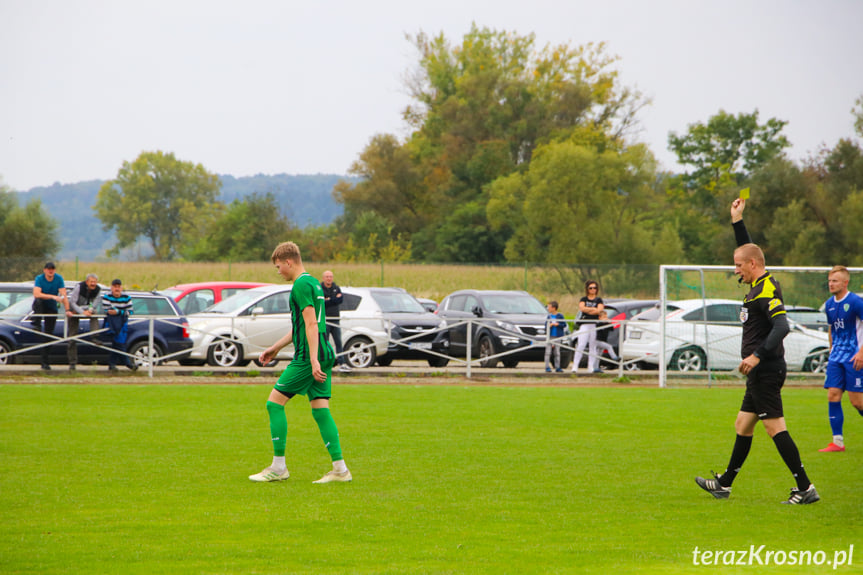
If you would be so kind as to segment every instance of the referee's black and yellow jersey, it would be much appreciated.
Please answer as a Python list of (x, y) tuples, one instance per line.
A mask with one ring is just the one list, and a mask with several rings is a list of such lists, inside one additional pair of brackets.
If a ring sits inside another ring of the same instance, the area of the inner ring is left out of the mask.
[(322, 367), (331, 367), (335, 362), (335, 354), (326, 337), (326, 325), (324, 297), (320, 282), (307, 273), (303, 273), (294, 281), (291, 292), (290, 301), (294, 355), (292, 362), (310, 362), (309, 351), (304, 319), (302, 313), (305, 308), (313, 306), (318, 327), (318, 358)]
[[(741, 357), (746, 358), (762, 346), (771, 330), (776, 316), (786, 314), (780, 285), (769, 273), (765, 273), (754, 282), (744, 300), (740, 316), (743, 326)], [(781, 341), (777, 347), (769, 351), (762, 349), (762, 361), (780, 360), (784, 359), (784, 348)]]

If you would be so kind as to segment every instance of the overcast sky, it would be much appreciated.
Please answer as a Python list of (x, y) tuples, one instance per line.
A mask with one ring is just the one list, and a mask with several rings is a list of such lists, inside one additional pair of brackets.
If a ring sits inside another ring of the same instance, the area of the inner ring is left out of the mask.
[(403, 87), (404, 74), (417, 63), (417, 55), (404, 34), (442, 32), (455, 44), (472, 24), (536, 36), (537, 45), (604, 41), (617, 56), (623, 84), (641, 89), (654, 103), (640, 114), (642, 138), (667, 169), (677, 169), (666, 142), (669, 131), (684, 132), (688, 124), (705, 121), (721, 108), (731, 113), (759, 111), (762, 122), (773, 116), (790, 122), (784, 131), (792, 143), (791, 158), (800, 159), (842, 137), (853, 137), (852, 106), (863, 90), (863, 0), (778, 1), (738, 0), (729, 1), (473, 0), (414, 2), (403, 0), (334, 0), (302, 3), (289, 0), (102, 0), (0, 0), (0, 178), (13, 189), (115, 177), (124, 160), (133, 160), (144, 150), (174, 152), (179, 159), (200, 163), (211, 172), (231, 175), (345, 173), (374, 133), (407, 134), (400, 113), (410, 101)]

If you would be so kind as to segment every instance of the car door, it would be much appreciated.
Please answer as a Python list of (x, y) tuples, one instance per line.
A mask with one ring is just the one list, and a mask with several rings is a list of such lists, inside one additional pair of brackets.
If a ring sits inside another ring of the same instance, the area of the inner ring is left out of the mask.
[(476, 297), (470, 294), (459, 294), (453, 296), (447, 301), (447, 305), (443, 312), (439, 312), (445, 319), (449, 328), (448, 333), (450, 340), (451, 353), (456, 356), (466, 356), (467, 324), (457, 325), (461, 322), (473, 318), (472, 308), (478, 304)]
[[(292, 329), (290, 307), (290, 291), (281, 291), (270, 295), (260, 300), (248, 308), (235, 319), (235, 332), (241, 334), (244, 354), (247, 359), (256, 358), (262, 351), (270, 346)], [(288, 346), (279, 353), (279, 358), (287, 359), (293, 356), (293, 346)]]
[[(693, 333), (693, 341), (706, 352), (711, 367), (715, 369), (733, 369), (739, 365), (742, 333), (742, 325), (739, 318), (741, 304), (723, 303), (708, 305), (705, 311), (699, 309), (689, 313), (686, 319), (691, 316), (693, 321), (702, 322), (705, 312), (707, 321), (706, 330), (703, 323), (695, 323), (696, 328)], [(705, 341), (705, 332), (707, 337)]]

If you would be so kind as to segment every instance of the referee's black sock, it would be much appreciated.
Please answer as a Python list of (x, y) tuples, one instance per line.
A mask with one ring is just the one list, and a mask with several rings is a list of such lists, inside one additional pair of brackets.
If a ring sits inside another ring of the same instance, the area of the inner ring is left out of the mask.
[(726, 470), (719, 479), (719, 484), (724, 487), (730, 487), (739, 472), (749, 453), (753, 440), (753, 436), (742, 436), (738, 434), (734, 446), (728, 466)]
[(797, 487), (800, 492), (809, 489), (810, 481), (803, 467), (799, 453), (799, 451), (787, 430), (785, 430), (773, 436), (774, 442), (781, 456), (797, 482)]

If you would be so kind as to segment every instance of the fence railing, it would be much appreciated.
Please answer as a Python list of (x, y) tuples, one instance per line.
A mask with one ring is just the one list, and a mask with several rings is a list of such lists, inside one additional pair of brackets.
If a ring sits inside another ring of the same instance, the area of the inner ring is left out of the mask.
[[(551, 337), (550, 320), (543, 322), (504, 322), (488, 318), (471, 317), (454, 319), (410, 333), (403, 333), (404, 320), (395, 316), (380, 316), (342, 319), (339, 325), (346, 348), (338, 355), (357, 367), (369, 367), (378, 359), (389, 360), (406, 356), (427, 360), (432, 370), (454, 363), (464, 368), (466, 377), (471, 378), (474, 368), (494, 366), (501, 362), (506, 366), (513, 366), (522, 361), (543, 362), (547, 347), (558, 346), (561, 356), (561, 368), (566, 369), (575, 359), (587, 358), (589, 364), (602, 365), (621, 377), (627, 372), (649, 364), (658, 366), (667, 362), (660, 359), (662, 349), (668, 346), (679, 349), (688, 345), (698, 345), (704, 349), (704, 363), (698, 367), (709, 380), (712, 361), (719, 357), (739, 355), (739, 342), (729, 333), (710, 336), (707, 326), (740, 326), (732, 322), (694, 321), (681, 322), (694, 337), (687, 337), (678, 332), (664, 334), (665, 344), (661, 346), (658, 339), (654, 350), (633, 352), (626, 347), (627, 326), (634, 322), (643, 332), (652, 332), (662, 340), (661, 321), (610, 320), (604, 321), (580, 320), (581, 329), (575, 329), (574, 320), (555, 320), (567, 324), (564, 335)], [(12, 326), (18, 334), (29, 334), (29, 343), (22, 345), (5, 342), (0, 336), (0, 366), (12, 363), (18, 355), (32, 359), (47, 346), (65, 346), (76, 341), (80, 355), (86, 347), (109, 353), (113, 352), (129, 358), (152, 377), (154, 366), (176, 360), (186, 363), (212, 363), (212, 350), (220, 350), (229, 361), (218, 365), (242, 368), (291, 328), (289, 321), (262, 314), (254, 317), (231, 318), (215, 333), (194, 316), (185, 327), (194, 343), (192, 349), (167, 353), (156, 342), (155, 331), (161, 322), (170, 323), (174, 329), (178, 328), (177, 316), (130, 317), (130, 323), (147, 322), (146, 344), (120, 352), (101, 336), (108, 331), (105, 327), (92, 331), (88, 330), (89, 316), (81, 316), (81, 331), (75, 335), (67, 332), (68, 324), (64, 322), (60, 333), (45, 334), (28, 322), (0, 318), (0, 325)], [(810, 371), (822, 372), (825, 351), (813, 342), (803, 359)], [(590, 345), (591, 331), (594, 337), (605, 331), (617, 331), (617, 345)], [(278, 355), (279, 361), (292, 358), (292, 348), (287, 347)], [(704, 333), (703, 342), (694, 344), (701, 329)], [(253, 334), (243, 322), (256, 324)]]

